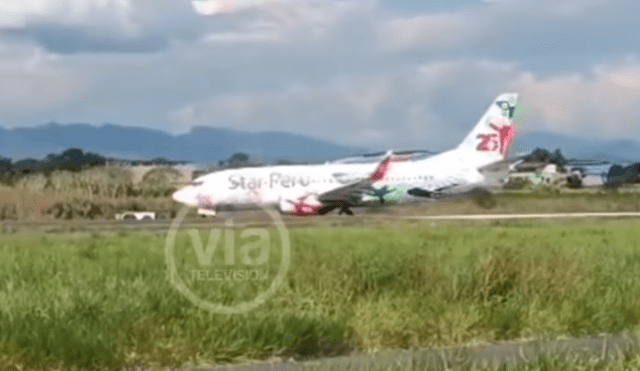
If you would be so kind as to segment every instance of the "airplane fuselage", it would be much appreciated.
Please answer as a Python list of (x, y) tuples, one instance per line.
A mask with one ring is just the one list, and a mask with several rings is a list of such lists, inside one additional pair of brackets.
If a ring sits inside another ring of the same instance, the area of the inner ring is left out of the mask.
[[(282, 208), (288, 203), (305, 196), (318, 195), (344, 185), (365, 179), (375, 170), (377, 163), (340, 164), (329, 163), (316, 165), (285, 165), (223, 170), (205, 175), (197, 179), (192, 186), (187, 187), (177, 193), (174, 197), (178, 201), (201, 208), (211, 209), (227, 206), (272, 205)], [(406, 191), (416, 189), (430, 192), (449, 187), (464, 187), (482, 182), (484, 178), (477, 170), (466, 165), (458, 152), (450, 151), (429, 158), (417, 161), (392, 161), (389, 169), (381, 179), (373, 183), (373, 192), (363, 195), (353, 206), (377, 201), (382, 197), (388, 201), (407, 202), (426, 198)]]

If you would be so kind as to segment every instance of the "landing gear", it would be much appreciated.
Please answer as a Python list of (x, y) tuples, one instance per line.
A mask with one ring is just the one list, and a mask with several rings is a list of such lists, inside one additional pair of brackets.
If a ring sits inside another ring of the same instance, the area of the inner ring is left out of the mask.
[(344, 213), (348, 215), (353, 216), (354, 214), (352, 210), (351, 211), (352, 204), (350, 203), (345, 203), (339, 202), (341, 203), (332, 203), (326, 206), (324, 206), (318, 209), (317, 212), (318, 215), (324, 215), (338, 208), (339, 208), (339, 210), (338, 215), (342, 215)]
[(478, 187), (471, 190), (470, 193), (471, 197), (476, 204), (485, 209), (489, 209), (494, 208), (497, 204), (496, 200), (492, 193), (487, 190), (483, 188)]
[(345, 213), (350, 216), (353, 216), (354, 214), (352, 210), (350, 209), (350, 205), (343, 205), (340, 209), (339, 213), (337, 214), (341, 215), (344, 213)]

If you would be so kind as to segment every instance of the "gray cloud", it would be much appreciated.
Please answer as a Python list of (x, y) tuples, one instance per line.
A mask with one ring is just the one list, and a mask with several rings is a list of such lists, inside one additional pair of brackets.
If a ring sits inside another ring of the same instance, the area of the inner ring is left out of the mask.
[(35, 125), (55, 119), (59, 122), (112, 122), (127, 125), (142, 125), (178, 132), (188, 131), (193, 125), (221, 126), (255, 130), (288, 130), (348, 144), (399, 148), (418, 147), (441, 149), (454, 145), (467, 132), (498, 93), (507, 89), (521, 92), (523, 109), (519, 124), (523, 130), (543, 129), (583, 135), (616, 135), (640, 134), (637, 92), (638, 61), (623, 59), (636, 51), (640, 37), (633, 17), (636, 4), (630, 1), (577, 0), (541, 1), (534, 6), (527, 1), (511, 0), (461, 7), (453, 11), (398, 16), (382, 11), (374, 1), (255, 1), (253, 6), (206, 18), (196, 14), (187, 1), (121, 1), (109, 8), (88, 8), (82, 11), (57, 8), (30, 13), (18, 22), (0, 24), (0, 77), (8, 81), (0, 92), (0, 120), (7, 125)]
[(52, 1), (40, 7), (25, 2), (24, 6), (13, 10), (18, 21), (9, 22), (0, 20), (0, 37), (13, 42), (21, 42), (30, 41), (50, 52), (64, 54), (81, 53), (151, 53), (166, 49), (172, 40), (197, 40), (205, 31), (205, 21), (196, 14), (188, 1), (170, 0), (113, 0), (97, 2), (89, 2), (82, 0)]
[(0, 113), (0, 122), (11, 125), (19, 124), (28, 126), (42, 122), (44, 116), (48, 119), (65, 108), (68, 103), (81, 98), (88, 88), (89, 78), (83, 70), (75, 70), (57, 58), (50, 55), (37, 48), (27, 47), (5, 47), (0, 49), (0, 82)]
[(636, 125), (640, 118), (640, 64), (636, 62), (630, 62), (617, 66), (611, 66), (606, 69), (595, 71), (589, 75), (574, 74), (541, 79), (531, 74), (522, 74), (514, 83), (523, 96), (528, 111), (523, 120), (526, 124), (538, 123), (546, 129), (570, 134), (586, 136), (613, 137), (633, 135), (640, 135), (640, 126)]
[(637, 26), (636, 14), (640, 14), (640, 3), (632, 0), (591, 0), (579, 1), (569, 0), (553, 1), (506, 0), (488, 4), (480, 4), (455, 11), (443, 12), (391, 19), (380, 24), (378, 31), (382, 41), (381, 45), (390, 53), (402, 53), (430, 58), (446, 56), (483, 58), (489, 56), (493, 59), (504, 60), (517, 60), (531, 69), (541, 72), (552, 72), (559, 70), (588, 69), (595, 63), (601, 63), (611, 57), (633, 53), (640, 48), (640, 30)]
[[(295, 83), (280, 89), (256, 91), (236, 94), (222, 94), (182, 107), (170, 115), (177, 124), (186, 127), (206, 124), (213, 119), (232, 126), (248, 129), (266, 129), (277, 125), (281, 128), (345, 143), (420, 147), (426, 145), (439, 147), (456, 140), (473, 126), (494, 97), (489, 95), (486, 91), (498, 93), (517, 73), (511, 66), (485, 61), (480, 62), (464, 61), (442, 61), (380, 74), (361, 75), (356, 78), (349, 76), (339, 76), (325, 83), (315, 84)], [(461, 84), (467, 84), (466, 88), (460, 89)], [(469, 110), (470, 106), (478, 109)]]
[(148, 53), (157, 52), (168, 47), (168, 40), (160, 35), (140, 37), (122, 37), (101, 33), (78, 27), (68, 27), (57, 25), (34, 24), (25, 29), (6, 29), (0, 31), (0, 36), (6, 36), (11, 39), (31, 39), (51, 53), (68, 54), (81, 52), (98, 53)]

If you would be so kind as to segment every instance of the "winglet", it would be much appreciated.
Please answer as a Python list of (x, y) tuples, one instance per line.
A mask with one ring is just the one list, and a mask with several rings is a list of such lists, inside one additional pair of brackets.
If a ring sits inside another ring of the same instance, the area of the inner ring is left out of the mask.
[(388, 150), (381, 162), (379, 164), (375, 171), (373, 172), (371, 176), (371, 180), (375, 182), (380, 180), (383, 179), (387, 172), (388, 171), (390, 162), (393, 155), (393, 150)]

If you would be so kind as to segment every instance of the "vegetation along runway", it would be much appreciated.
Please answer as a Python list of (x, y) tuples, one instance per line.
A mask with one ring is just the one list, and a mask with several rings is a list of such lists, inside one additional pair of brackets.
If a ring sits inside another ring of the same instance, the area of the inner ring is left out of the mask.
[[(58, 230), (53, 234), (36, 229), (18, 230), (0, 235), (0, 356), (0, 369), (42, 370), (63, 365), (85, 369), (134, 367), (178, 367), (188, 364), (216, 364), (280, 358), (304, 359), (385, 350), (437, 347), (531, 338), (551, 338), (640, 331), (640, 232), (635, 218), (600, 218), (436, 221), (398, 220), (392, 214), (389, 219), (373, 218), (306, 219), (313, 223), (290, 229), (291, 264), (281, 287), (259, 307), (246, 313), (231, 315), (211, 313), (192, 304), (168, 281), (165, 254), (167, 229), (92, 229)], [(225, 303), (233, 303), (252, 289), (219, 292), (202, 288), (201, 292)], [(176, 249), (178, 264), (193, 258), (193, 253)], [(189, 239), (189, 231), (179, 231), (176, 246)], [(375, 221), (342, 226), (337, 220), (354, 221), (367, 219)], [(205, 226), (202, 239), (209, 234)]]

